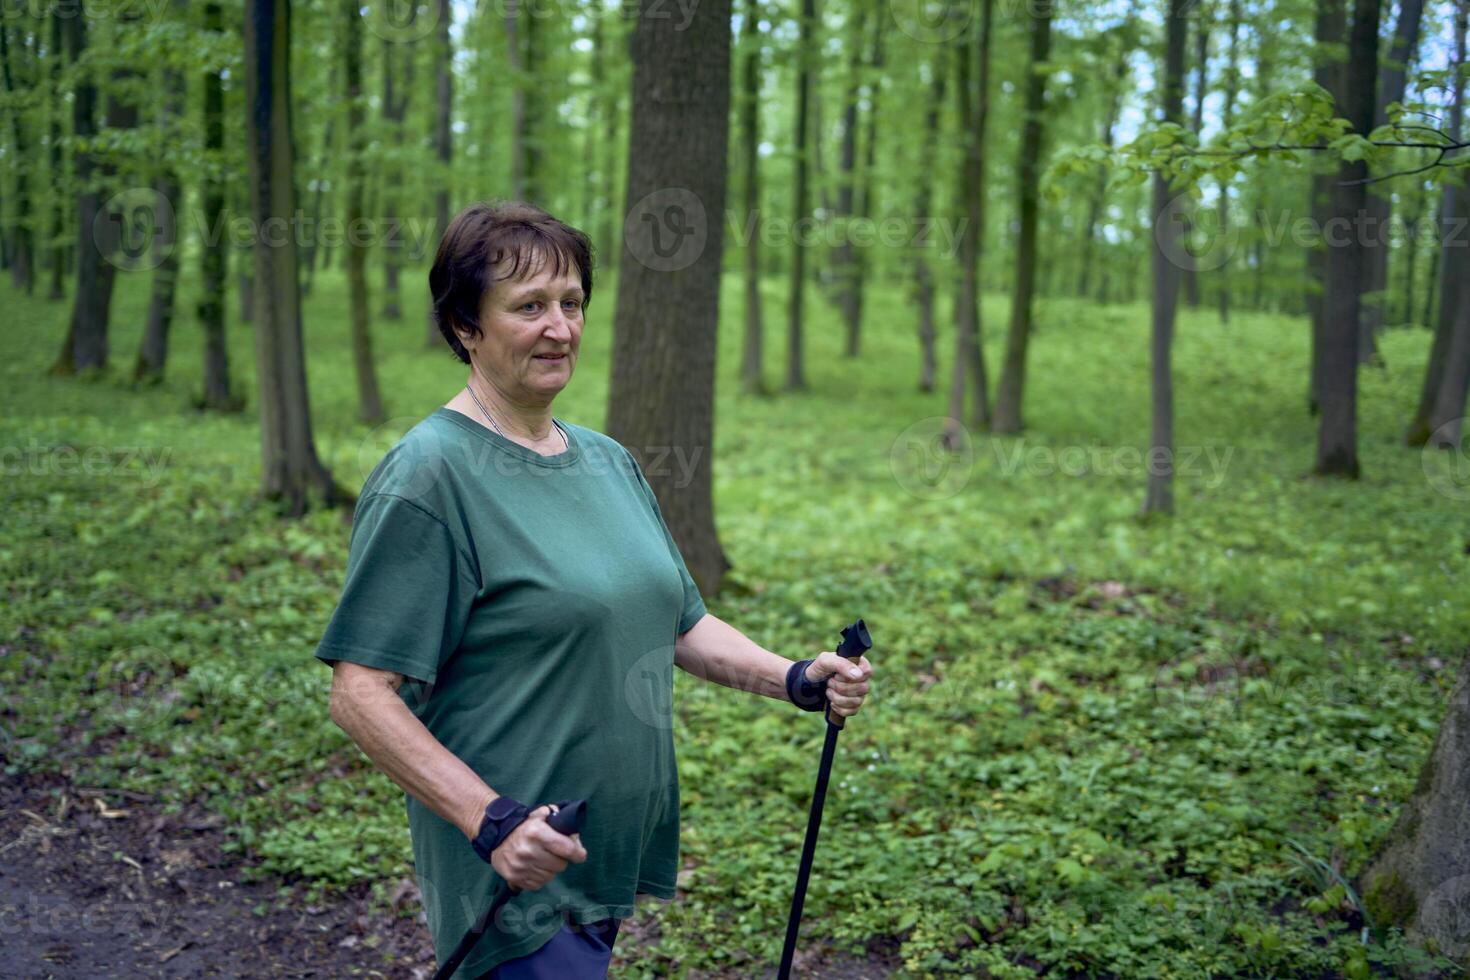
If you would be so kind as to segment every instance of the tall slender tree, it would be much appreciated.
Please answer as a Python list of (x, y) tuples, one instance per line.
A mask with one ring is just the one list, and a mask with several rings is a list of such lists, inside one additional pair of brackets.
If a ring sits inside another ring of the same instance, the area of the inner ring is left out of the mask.
[[(647, 15), (661, 0), (641, 0), (633, 38), (633, 84), (627, 200), (643, 210), (632, 223), (640, 238), (625, 237), (626, 253), (619, 267), (607, 426), (609, 434), (629, 448), (641, 464), (654, 447), (671, 447), (693, 464), (691, 478), (675, 480), (666, 467), (645, 470), (665, 520), (696, 583), (705, 594), (716, 592), (729, 565), (716, 533), (711, 487), (716, 342), (728, 164), (731, 48), (730, 0), (710, 0), (697, 6), (684, 30), (672, 18)], [(663, 262), (655, 229), (676, 231), (677, 261)]]
[[(256, 324), (254, 328), (262, 453), (262, 494), (294, 517), (317, 505), (333, 506), (345, 496), (316, 454), (312, 434), (303, 345), (298, 251), (295, 236), (287, 234), (277, 240), (263, 237), (253, 250)], [(252, 222), (256, 230), (285, 226), (295, 212), (291, 87), (291, 0), (245, 0), (245, 47), (246, 143)]]
[[(1173, 513), (1173, 428), (1172, 341), (1180, 280), (1178, 258), (1183, 254), (1179, 247), (1180, 216), (1175, 202), (1179, 201), (1162, 169), (1153, 174), (1153, 225), (1155, 242), (1152, 251), (1151, 406), (1152, 421), (1146, 495), (1142, 510), (1145, 515)], [(1182, 118), (1188, 0), (1169, 0), (1166, 22), (1166, 39), (1161, 92), (1162, 122), (1180, 125)]]
[(360, 420), (374, 424), (381, 422), (385, 414), (375, 371), (369, 325), (369, 290), (366, 275), (367, 244), (356, 230), (364, 221), (364, 196), (366, 177), (364, 158), (365, 147), (362, 78), (361, 12), (359, 0), (341, 0), (343, 67), (347, 113), (346, 207), (346, 258), (353, 357), (358, 393), (358, 415)]
[[(971, 393), (970, 423), (977, 428), (989, 426), (990, 405), (981, 329), (979, 266), (983, 241), (984, 201), (983, 196), (985, 135), (989, 111), (989, 82), (994, 0), (983, 0), (979, 30), (968, 29), (959, 35), (956, 53), (956, 102), (958, 119), (965, 131), (958, 199), (964, 210), (959, 250), (960, 270), (955, 312), (955, 352), (944, 441), (948, 446), (956, 447), (964, 413), (967, 386)], [(978, 81), (972, 84), (971, 66), (978, 63)]]
[[(1459, 220), (1466, 191), (1458, 182), (1464, 179), (1461, 172), (1443, 183), (1438, 219), (1435, 223), (1441, 245), (1431, 256), (1430, 295), (1432, 299), (1436, 268), (1441, 273), (1438, 278), (1440, 304), (1430, 352), (1426, 365), (1418, 404), (1408, 426), (1404, 441), (1411, 446), (1424, 446), (1434, 428), (1431, 423), (1442, 382), (1446, 360), (1454, 330), (1460, 282), (1466, 271), (1462, 260), (1470, 251), (1470, 236), (1463, 221)], [(1451, 79), (1448, 131), (1452, 139), (1459, 139), (1463, 128), (1465, 84), (1461, 74), (1467, 53), (1467, 33), (1470, 29), (1470, 1), (1455, 0), (1453, 21), (1455, 34), (1454, 69)], [(1426, 323), (1432, 318), (1426, 313)]]
[[(929, 258), (924, 248), (914, 248), (914, 293), (919, 309), (918, 337), (920, 345), (921, 367), (918, 387), (921, 392), (931, 392), (935, 389), (937, 372), (934, 277)], [(941, 111), (945, 98), (947, 67), (945, 63), (948, 46), (938, 46), (934, 59), (926, 64), (930, 77), (929, 100), (926, 108), (921, 169), (923, 173), (935, 173), (938, 151)], [(915, 214), (919, 220), (930, 220), (933, 200), (931, 180), (921, 180), (917, 182)]]
[(806, 270), (805, 246), (800, 242), (801, 232), (809, 218), (809, 140), (809, 118), (812, 63), (814, 52), (813, 33), (817, 16), (815, 0), (800, 0), (798, 32), (798, 58), (794, 146), (794, 217), (791, 247), (791, 265), (787, 317), (788, 329), (786, 391), (798, 391), (806, 389), (803, 354), (803, 313)]
[(760, 105), (759, 90), (761, 74), (760, 0), (746, 0), (741, 29), (742, 77), (740, 111), (740, 145), (746, 237), (743, 259), (744, 321), (741, 373), (741, 388), (748, 394), (763, 395), (767, 393), (763, 373), (763, 322), (760, 286), (760, 196), (759, 175)]
[[(434, 27), (434, 62), (436, 97), (436, 106), (434, 120), (434, 144), (438, 183), (435, 192), (435, 234), (430, 250), (431, 258), (447, 230), (450, 218), (450, 165), (452, 157), (452, 104), (453, 100), (452, 69), (453, 54), (450, 35), (452, 8), (450, 0), (435, 0), (436, 19)], [(426, 347), (436, 348), (444, 342), (433, 313), (431, 296), (429, 307), (426, 311), (427, 321)], [(519, 0), (509, 0), (514, 6)]]
[(1037, 269), (1037, 231), (1040, 177), (1042, 163), (1047, 75), (1050, 53), (1051, 3), (1037, 5), (1032, 18), (1031, 54), (1026, 89), (1025, 113), (1018, 164), (1018, 201), (1019, 235), (1011, 316), (992, 428), (998, 433), (1017, 433), (1023, 428), (1022, 405)]
[[(214, 410), (238, 410), (244, 401), (233, 394), (229, 371), (228, 347), (226, 343), (224, 301), (228, 279), (228, 254), (222, 232), (225, 203), (224, 168), (223, 90), (220, 64), (209, 64), (202, 75), (203, 105), (203, 152), (205, 164), (202, 180), (202, 206), (204, 227), (210, 230), (202, 244), (200, 254), (200, 288), (196, 312), (204, 332), (203, 389), (199, 402), (202, 408)], [(219, 0), (206, 0), (203, 10), (203, 31), (216, 39), (222, 34), (222, 12)]]
[[(1357, 354), (1362, 304), (1362, 274), (1366, 252), (1373, 242), (1370, 236), (1353, 235), (1343, 244), (1329, 243), (1326, 268), (1326, 290), (1320, 382), (1321, 413), (1315, 471), (1319, 474), (1357, 478), (1359, 471), (1357, 451)], [(1345, 106), (1342, 115), (1349, 120), (1355, 131), (1366, 136), (1371, 130), (1375, 106), (1380, 0), (1354, 0), (1353, 20), (1349, 37)], [(1363, 160), (1344, 160), (1333, 192), (1333, 211), (1339, 227), (1358, 228), (1365, 206), (1367, 167)]]

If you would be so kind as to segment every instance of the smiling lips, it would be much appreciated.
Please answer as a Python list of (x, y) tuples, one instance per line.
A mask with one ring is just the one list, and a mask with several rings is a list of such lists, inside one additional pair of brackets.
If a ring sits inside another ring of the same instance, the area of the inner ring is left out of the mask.
[(566, 355), (564, 354), (543, 354), (539, 355), (535, 355), (536, 359), (550, 360), (554, 361), (564, 359)]

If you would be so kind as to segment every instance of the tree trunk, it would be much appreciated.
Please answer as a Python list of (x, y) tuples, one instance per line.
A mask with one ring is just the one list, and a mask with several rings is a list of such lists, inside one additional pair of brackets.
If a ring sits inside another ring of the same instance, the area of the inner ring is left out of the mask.
[(358, 394), (358, 419), (369, 424), (379, 424), (385, 415), (375, 371), (369, 327), (369, 289), (366, 276), (367, 245), (351, 230), (358, 227), (363, 219), (365, 174), (363, 155), (365, 146), (362, 80), (361, 17), (359, 0), (342, 0), (345, 91), (347, 106), (346, 226), (349, 231), (345, 243), (353, 355)]
[[(1374, 243), (1364, 257), (1364, 314), (1361, 323), (1358, 350), (1359, 363), (1383, 363), (1375, 341), (1384, 324), (1389, 253), (1389, 224), (1392, 214), (1392, 203), (1388, 188), (1381, 186), (1369, 189), (1366, 200), (1368, 219), (1365, 226)], [(1387, 106), (1404, 99), (1408, 63), (1415, 57), (1423, 9), (1423, 0), (1402, 0), (1399, 17), (1387, 59), (1381, 67), (1381, 79), (1375, 105), (1373, 127), (1388, 124)]]
[[(1229, 6), (1228, 41), (1228, 55), (1222, 116), (1222, 126), (1227, 131), (1233, 124), (1234, 103), (1238, 92), (1240, 79), (1238, 50), (1241, 25), (1243, 16), (1241, 0), (1230, 0)], [(1227, 250), (1217, 270), (1219, 285), (1218, 308), (1221, 325), (1229, 324), (1230, 303), (1229, 250)], [(1216, 236), (1217, 240), (1228, 241), (1228, 231), (1230, 223), (1229, 202), (1230, 178), (1220, 180)]]
[[(871, 51), (868, 61), (871, 71), (864, 137), (865, 147), (863, 164), (859, 174), (854, 206), (856, 215), (869, 220), (878, 210), (874, 203), (875, 194), (874, 171), (876, 152), (876, 134), (884, 60), (883, 38), (886, 27), (881, 18), (875, 18)], [(857, 250), (850, 296), (852, 308), (848, 323), (846, 355), (854, 358), (860, 354), (866, 278), (872, 257), (872, 248)]]
[[(960, 284), (955, 306), (956, 348), (944, 441), (951, 449), (957, 445), (964, 412), (967, 371), (973, 391), (969, 422), (978, 430), (989, 425), (990, 408), (981, 329), (979, 264), (983, 241), (983, 215), (984, 139), (989, 110), (989, 80), (993, 27), (993, 0), (983, 0), (979, 33), (972, 47), (968, 30), (957, 40), (957, 103), (959, 123), (967, 129), (958, 198), (966, 211), (960, 239)], [(978, 82), (972, 89), (970, 68), (978, 47)]]
[[(177, 219), (166, 223), (154, 237), (152, 244), (158, 261), (154, 269), (149, 310), (134, 369), (134, 380), (147, 383), (156, 383), (163, 379), (166, 366), (169, 334), (173, 320), (179, 263), (177, 252)], [(178, 124), (184, 110), (185, 83), (182, 72), (170, 66), (164, 72), (164, 93), (159, 115), (160, 129), (166, 132)], [(184, 211), (182, 190), (177, 172), (166, 161), (156, 183), (156, 192), (177, 216)], [(173, 0), (174, 13), (183, 20), (184, 0)]]
[[(286, 514), (297, 517), (316, 505), (333, 506), (344, 497), (316, 453), (312, 436), (302, 333), (298, 254), (294, 236), (285, 235), (278, 246), (254, 248), (255, 338), (262, 452), (262, 493), (266, 499), (278, 502)], [(247, 111), (246, 145), (253, 224), (257, 229), (288, 221), (295, 211), (290, 74), (290, 0), (246, 0), (244, 16), (245, 92)]]
[[(914, 256), (915, 295), (920, 311), (918, 331), (921, 355), (920, 391), (927, 393), (935, 390), (937, 369), (933, 274), (925, 250), (919, 247)], [(933, 173), (935, 169), (940, 129), (940, 115), (945, 96), (945, 83), (947, 67), (943, 62), (947, 48), (941, 46), (936, 49), (936, 58), (928, 65), (932, 74), (930, 95), (926, 113), (922, 173)], [(918, 184), (915, 213), (922, 221), (930, 215), (932, 203), (932, 181), (922, 179)]]
[[(382, 46), (383, 74), (382, 116), (390, 133), (395, 153), (401, 154), (404, 146), (405, 119), (414, 77), (414, 48), (411, 40), (385, 37)], [(403, 167), (396, 157), (383, 170), (385, 187), (384, 198), (384, 219), (389, 238), (384, 244), (384, 299), (381, 314), (385, 319), (400, 320), (402, 316), (399, 278), (406, 261), (399, 209)], [(411, 26), (416, 18), (417, 5), (408, 5), (405, 24)]]
[(814, 44), (812, 35), (816, 24), (815, 0), (802, 0), (798, 36), (798, 55), (795, 135), (794, 220), (791, 237), (791, 276), (788, 306), (788, 357), (785, 391), (800, 391), (806, 388), (802, 347), (806, 249), (801, 240), (809, 215), (808, 117), (811, 95), (811, 66)]
[[(317, 164), (311, 169), (314, 175), (311, 192), (311, 214), (315, 220), (315, 233), (308, 235), (302, 245), (304, 276), (302, 284), (302, 296), (310, 296), (319, 259), (325, 269), (326, 261), (325, 249), (320, 232), (326, 211), (325, 199), (326, 187), (330, 180), (327, 175), (333, 171), (330, 166), (336, 155), (334, 144), (335, 114), (330, 114), (323, 128), (321, 151)], [(335, 63), (331, 67), (327, 91), (338, 92), (337, 67)]]
[[(1356, 419), (1358, 348), (1364, 256), (1373, 238), (1349, 233), (1345, 245), (1329, 240), (1326, 273), (1325, 317), (1321, 363), (1321, 414), (1315, 471), (1320, 475), (1343, 476), (1356, 479), (1359, 474)], [(1355, 0), (1348, 52), (1347, 100), (1343, 114), (1358, 133), (1365, 135), (1370, 131), (1374, 113), (1380, 0)], [(1334, 191), (1334, 216), (1340, 229), (1357, 229), (1365, 208), (1367, 168), (1362, 160), (1342, 163)]]
[[(430, 253), (432, 258), (447, 229), (450, 218), (450, 167), (452, 152), (451, 112), (452, 106), (452, 51), (450, 35), (452, 12), (450, 0), (437, 0), (434, 58), (436, 85), (435, 144), (438, 186), (435, 196), (436, 231)], [(433, 314), (432, 295), (426, 313), (426, 347), (434, 348), (445, 342)], [(510, 0), (513, 10), (519, 0)]]
[[(1196, 137), (1200, 135), (1203, 125), (1203, 104), (1207, 93), (1208, 77), (1208, 62), (1211, 12), (1207, 0), (1198, 0), (1197, 10), (1192, 18), (1195, 23), (1195, 86), (1191, 130)], [(1192, 310), (1200, 306), (1200, 295), (1197, 271), (1192, 263), (1186, 263), (1181, 271), (1186, 303)], [(1191, 199), (1182, 203), (1184, 227), (1192, 231), (1194, 226), (1194, 206)]]
[[(1344, 67), (1334, 52), (1343, 41), (1347, 30), (1345, 0), (1318, 0), (1317, 11), (1314, 81), (1332, 95), (1336, 108), (1344, 104)], [(1322, 352), (1324, 345), (1327, 249), (1324, 239), (1313, 244), (1307, 254), (1307, 305), (1311, 321), (1311, 361), (1309, 373), (1308, 410), (1311, 415), (1318, 414), (1320, 406)], [(1313, 227), (1324, 230), (1332, 216), (1333, 177), (1329, 171), (1313, 175), (1311, 182), (1311, 206)]]
[[(1118, 33), (1120, 37), (1117, 57), (1112, 66), (1106, 115), (1102, 127), (1102, 144), (1110, 156), (1116, 139), (1115, 131), (1122, 101), (1129, 58), (1133, 49), (1132, 39), (1134, 32), (1131, 9), (1129, 19)], [(1092, 295), (1093, 270), (1098, 227), (1106, 200), (1107, 170), (1099, 166), (1094, 188), (1089, 202), (1085, 236), (1083, 240), (1080, 261), (1081, 268), (1077, 291), (1079, 296), (1088, 297)]]
[(1470, 837), (1465, 834), (1465, 814), (1470, 795), (1470, 658), (1464, 662), (1432, 750), (1420, 773), (1413, 795), (1402, 809), (1384, 847), (1363, 875), (1358, 889), (1375, 924), (1403, 928), (1409, 940), (1420, 945), (1432, 940), (1441, 952), (1463, 967), (1470, 968), (1470, 857)]
[(9, 28), (6, 19), (0, 20), (0, 78), (3, 78), (4, 90), (12, 102), (12, 109), (7, 114), (11, 121), (12, 143), (7, 155), (13, 155), (15, 223), (11, 239), (14, 249), (11, 258), (12, 285), (16, 288), (32, 295), (35, 276), (35, 255), (31, 222), (31, 201), (28, 184), (30, 162), (28, 156), (22, 106), (17, 100), (17, 84), (12, 71), (12, 59), (8, 43)]
[[(847, 55), (847, 76), (842, 115), (842, 135), (838, 163), (836, 207), (833, 217), (837, 240), (831, 256), (831, 270), (834, 298), (848, 335), (853, 333), (853, 320), (856, 315), (855, 286), (857, 260), (851, 238), (851, 229), (856, 194), (857, 134), (859, 119), (859, 98), (862, 85), (863, 65), (862, 52), (866, 4), (854, 3), (847, 8), (844, 44)], [(821, 135), (819, 130), (815, 140), (820, 141)]]
[(1019, 238), (1011, 316), (992, 428), (997, 433), (1018, 433), (1023, 427), (1022, 410), (1027, 350), (1030, 336), (1037, 267), (1037, 224), (1047, 72), (1050, 44), (1051, 4), (1042, 4), (1033, 15), (1030, 69), (1027, 79), (1026, 105), (1018, 170)]
[[(204, 348), (202, 408), (217, 411), (235, 411), (241, 409), (243, 400), (234, 395), (230, 381), (224, 307), (228, 279), (227, 264), (228, 252), (223, 230), (225, 210), (225, 190), (216, 167), (206, 167), (202, 184), (202, 204), (205, 227), (212, 230), (202, 243), (200, 262), (200, 295), (196, 311), (204, 332)], [(204, 72), (202, 80), (204, 153), (207, 160), (218, 162), (224, 153), (223, 94), (220, 68), (212, 66)], [(223, 36), (220, 0), (207, 0), (204, 7), (203, 31), (217, 41)]]
[(759, 85), (761, 74), (761, 41), (759, 29), (759, 0), (747, 0), (742, 19), (743, 72), (740, 110), (741, 142), (740, 146), (744, 193), (743, 208), (747, 233), (743, 256), (744, 324), (741, 375), (741, 388), (746, 394), (763, 395), (767, 393), (763, 373), (763, 321), (760, 288), (760, 272), (759, 109)]
[[(1152, 423), (1146, 494), (1142, 514), (1173, 514), (1173, 433), (1172, 340), (1180, 280), (1179, 267), (1174, 258), (1180, 254), (1178, 239), (1181, 223), (1175, 218), (1181, 195), (1174, 195), (1169, 182), (1161, 170), (1153, 175), (1153, 224), (1155, 244), (1152, 253), (1151, 403)], [(1166, 43), (1161, 105), (1163, 122), (1179, 124), (1182, 114), (1188, 0), (1170, 0), (1166, 26)]]
[(55, 205), (51, 213), (50, 238), (53, 244), (50, 250), (50, 283), (47, 300), (61, 300), (65, 298), (64, 278), (68, 270), (67, 251), (61, 240), (67, 219), (63, 181), (64, 170), (61, 145), (63, 137), (61, 119), (64, 108), (62, 81), (66, 63), (66, 47), (62, 26), (63, 17), (59, 7), (53, 7), (51, 18), (51, 78), (53, 96), (49, 111), (50, 165), (57, 192), (54, 196)]
[[(1431, 433), (1429, 439), (1435, 447), (1464, 453), (1461, 442), (1467, 395), (1470, 391), (1470, 295), (1462, 289), (1458, 295), (1454, 327), (1446, 353), (1443, 374), (1430, 419)], [(1469, 209), (1462, 209), (1462, 215), (1470, 218)], [(1462, 267), (1470, 267), (1470, 262), (1462, 262)]]
[(507, 65), (509, 72), (511, 104), (510, 136), (511, 140), (509, 177), (511, 184), (511, 197), (520, 200), (526, 200), (526, 91), (529, 86), (526, 79), (520, 28), (520, 0), (507, 0), (505, 10), (505, 30), (507, 45)]
[[(728, 162), (731, 12), (729, 0), (701, 3), (682, 31), (676, 19), (647, 15), (660, 0), (641, 0), (633, 38), (633, 99), (626, 199), (642, 210), (641, 221), (630, 221), (618, 282), (607, 431), (635, 455), (658, 499), (660, 510), (696, 583), (705, 595), (717, 593), (729, 565), (716, 533), (711, 488), (716, 341)], [(659, 230), (686, 229), (671, 257), (661, 252)], [(664, 465), (657, 446), (682, 454), (694, 470)]]
[[(1443, 380), (1445, 362), (1454, 330), (1460, 279), (1465, 273), (1463, 258), (1470, 250), (1470, 236), (1461, 219), (1465, 211), (1462, 202), (1467, 190), (1448, 179), (1443, 185), (1437, 227), (1441, 247), (1432, 253), (1429, 295), (1432, 299), (1436, 273), (1439, 273), (1440, 306), (1422, 385), (1419, 402), (1407, 428), (1405, 439), (1407, 445), (1417, 447), (1426, 443), (1434, 427), (1430, 424)], [(1464, 81), (1459, 79), (1458, 68), (1464, 64), (1467, 52), (1467, 32), (1470, 28), (1470, 3), (1460, 0), (1455, 5), (1455, 81), (1451, 96), (1449, 134), (1458, 140), (1463, 126)], [(1445, 158), (1456, 155), (1458, 151), (1448, 151)], [(1425, 322), (1431, 322), (1431, 316), (1426, 312)]]

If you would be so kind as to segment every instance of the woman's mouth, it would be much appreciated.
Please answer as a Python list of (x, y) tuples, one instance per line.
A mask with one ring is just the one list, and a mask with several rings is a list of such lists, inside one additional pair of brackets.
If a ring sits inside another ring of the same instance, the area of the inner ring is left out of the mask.
[(565, 358), (566, 354), (544, 354), (542, 355), (535, 355), (536, 359), (552, 361), (557, 361)]

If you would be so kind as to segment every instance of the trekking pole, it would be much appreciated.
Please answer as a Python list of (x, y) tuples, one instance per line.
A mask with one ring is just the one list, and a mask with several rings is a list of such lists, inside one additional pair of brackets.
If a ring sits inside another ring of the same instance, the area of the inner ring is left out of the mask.
[[(507, 883), (506, 887), (492, 902), (487, 910), (465, 935), (455, 949), (434, 974), (433, 980), (449, 980), (486, 930), (497, 912), (514, 896), (520, 893), (519, 889), (512, 887)], [(584, 800), (555, 803), (556, 811), (545, 820), (553, 828), (567, 836), (578, 833), (584, 828), (587, 804)]]
[[(778, 973), (778, 980), (788, 980), (797, 941), (806, 888), (811, 868), (822, 815), (826, 791), (838, 736), (844, 728), (845, 716), (834, 715), (830, 701), (825, 708), (827, 728), (807, 830), (801, 856), (796, 886), (793, 897), (783, 952)], [(859, 619), (841, 631), (843, 638), (836, 651), (838, 655), (856, 661), (873, 645), (863, 619)]]

